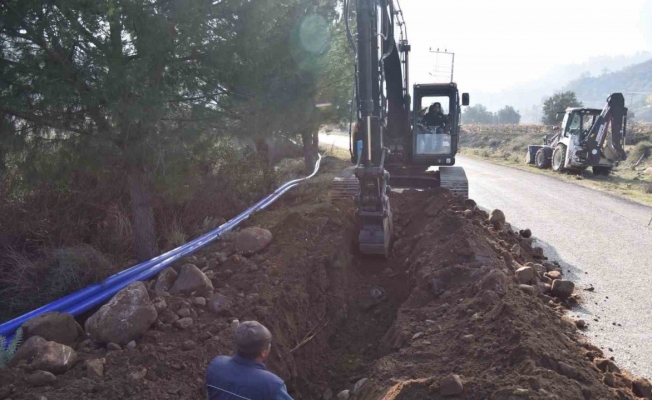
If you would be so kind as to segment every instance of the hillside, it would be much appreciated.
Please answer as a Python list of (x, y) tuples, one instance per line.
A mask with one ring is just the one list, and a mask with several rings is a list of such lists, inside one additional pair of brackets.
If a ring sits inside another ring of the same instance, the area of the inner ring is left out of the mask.
[[(607, 56), (599, 56), (593, 57), (585, 62), (580, 63), (552, 66), (549, 72), (543, 76), (532, 77), (532, 81), (528, 83), (515, 85), (498, 93), (478, 92), (472, 91), (472, 104), (483, 104), (491, 111), (495, 111), (506, 105), (510, 105), (516, 108), (522, 115), (521, 123), (539, 123), (541, 116), (541, 104), (543, 100), (570, 83), (587, 76), (599, 76), (604, 70), (613, 71), (619, 71), (634, 65), (639, 65), (652, 58), (652, 52), (642, 52), (631, 55)], [(600, 103), (605, 99), (600, 95)]]
[(637, 120), (648, 122), (652, 121), (652, 104), (647, 104), (646, 99), (652, 95), (652, 59), (614, 72), (607, 72), (598, 76), (585, 76), (572, 81), (563, 89), (575, 91), (578, 97), (586, 106), (597, 107), (602, 107), (607, 96), (613, 92), (622, 92), (625, 96), (630, 113), (634, 113)]

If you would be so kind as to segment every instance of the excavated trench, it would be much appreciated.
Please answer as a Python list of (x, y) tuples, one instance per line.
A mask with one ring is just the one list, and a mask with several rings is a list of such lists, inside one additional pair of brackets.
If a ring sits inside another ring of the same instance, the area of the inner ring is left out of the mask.
[[(301, 299), (290, 291), (286, 299), (280, 301), (286, 309), (296, 310), (289, 303), (300, 301), (295, 314), (286, 314), (286, 326), (277, 328), (280, 350), (272, 356), (270, 367), (279, 371), (286, 380), (290, 392), (295, 399), (317, 399), (336, 395), (343, 390), (351, 390), (358, 381), (369, 376), (373, 363), (393, 350), (386, 345), (386, 337), (394, 323), (399, 308), (410, 295), (412, 287), (404, 261), (397, 255), (388, 259), (360, 256), (356, 250), (353, 222), (350, 218), (353, 204), (349, 201), (340, 201), (307, 214), (290, 214), (274, 228), (275, 244), (284, 249), (276, 260), (273, 255), (267, 260), (276, 265), (283, 264), (289, 267), (296, 283), (292, 288), (302, 287), (300, 291), (308, 294), (308, 299)], [(292, 338), (281, 337), (289, 332), (297, 332)], [(303, 238), (300, 231), (313, 233)], [(395, 208), (395, 213), (401, 216), (401, 211)]]
[[(346, 318), (328, 334), (322, 368), (314, 375), (303, 376), (289, 381), (289, 388), (296, 398), (314, 399), (323, 398), (324, 394), (332, 393), (334, 398), (341, 390), (352, 390), (356, 383), (365, 378), (369, 378), (370, 368), (374, 362), (393, 350), (387, 345), (385, 337), (395, 322), (398, 309), (410, 295), (412, 287), (403, 262), (393, 258), (385, 260), (362, 257), (352, 257), (346, 267), (347, 287), (343, 295), (346, 306)], [(299, 350), (293, 358), (310, 363), (314, 362), (314, 354), (309, 353), (304, 356)]]
[[(349, 390), (353, 396), (355, 384), (373, 375), (386, 366), (387, 357), (399, 352), (421, 334), (411, 321), (415, 316), (406, 314), (433, 301), (449, 285), (461, 284), (467, 271), (461, 271), (459, 278), (450, 267), (463, 263), (479, 268), (486, 261), (498, 261), (495, 249), (483, 243), (478, 247), (462, 228), (467, 223), (461, 214), (465, 206), (445, 190), (407, 191), (392, 194), (395, 231), (395, 242), (392, 255), (388, 260), (357, 255), (353, 221), (339, 218), (352, 215), (352, 203), (344, 201), (310, 215), (291, 214), (275, 228), (275, 242), (292, 253), (292, 271), (313, 271), (306, 276), (305, 289), (311, 295), (305, 305), (307, 309), (297, 315), (312, 320), (306, 335), (293, 338), (301, 347), (290, 352), (292, 357), (289, 369), (280, 351), (271, 363), (272, 368), (283, 371), (291, 394), (297, 399), (334, 398), (340, 391)], [(395, 381), (400, 377), (392, 376), (380, 385), (370, 380), (358, 397), (367, 393), (374, 398), (381, 398), (374, 391), (385, 391), (390, 381)], [(308, 231), (313, 223), (320, 227), (317, 240), (296, 240), (299, 226)], [(288, 238), (296, 243), (309, 243), (313, 247), (304, 254), (294, 246), (284, 244), (284, 232), (291, 234)], [(416, 318), (431, 323), (426, 313)], [(284, 332), (292, 332), (291, 327), (279, 328)], [(321, 315), (315, 322), (313, 315)], [(296, 314), (289, 319), (296, 321)]]
[[(632, 379), (604, 360), (601, 350), (582, 341), (573, 323), (560, 317), (567, 302), (547, 296), (544, 275), (555, 268), (532, 243), (509, 230), (487, 223), (487, 214), (441, 190), (391, 193), (396, 239), (390, 260), (360, 257), (355, 254), (353, 203), (347, 200), (295, 204), (289, 199), (249, 223), (271, 229), (274, 240), (264, 253), (251, 257), (239, 256), (228, 242), (217, 244), (190, 261), (207, 266), (219, 300), (219, 310), (199, 306), (189, 297), (166, 297), (167, 308), (134, 349), (107, 352), (103, 348), (78, 353), (79, 360), (73, 369), (58, 377), (55, 384), (42, 388), (25, 384), (26, 373), (15, 368), (0, 374), (0, 385), (15, 384), (12, 400), (45, 397), (49, 400), (92, 399), (206, 399), (204, 374), (208, 363), (215, 355), (232, 353), (233, 320), (259, 320), (274, 333), (273, 351), (267, 366), (285, 380), (292, 396), (298, 400), (335, 398), (340, 391), (354, 389), (356, 383), (369, 379), (354, 398), (366, 400), (403, 400), (455, 398), (513, 400), (528, 398), (593, 399), (632, 398)], [(195, 324), (181, 331), (165, 321), (166, 317), (188, 307)], [(84, 367), (86, 360), (100, 357), (105, 360), (103, 377), (90, 377)], [(532, 267), (531, 285), (519, 286), (513, 272), (525, 265)], [(225, 253), (230, 256), (219, 264), (210, 261)]]

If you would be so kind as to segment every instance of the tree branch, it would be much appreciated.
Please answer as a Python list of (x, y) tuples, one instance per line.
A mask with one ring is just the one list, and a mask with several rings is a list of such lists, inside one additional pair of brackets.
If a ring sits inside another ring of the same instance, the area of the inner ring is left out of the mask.
[(65, 125), (55, 121), (56, 120), (52, 118), (48, 118), (40, 117), (32, 113), (28, 113), (23, 111), (13, 109), (6, 106), (0, 105), (0, 113), (8, 115), (39, 124), (40, 125), (64, 131), (74, 132), (83, 135), (87, 135), (91, 134), (87, 131)]

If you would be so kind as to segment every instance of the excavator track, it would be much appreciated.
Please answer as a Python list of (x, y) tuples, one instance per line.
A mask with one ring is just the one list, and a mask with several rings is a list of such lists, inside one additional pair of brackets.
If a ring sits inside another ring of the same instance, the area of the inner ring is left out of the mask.
[(440, 186), (449, 190), (464, 199), (468, 199), (468, 182), (465, 171), (462, 167), (439, 167), (440, 179)]
[[(439, 167), (439, 182), (435, 176), (421, 172), (412, 174), (402, 174), (397, 171), (393, 173), (389, 183), (396, 188), (413, 188), (422, 189), (439, 186), (447, 189), (464, 199), (468, 199), (468, 180), (465, 172), (462, 167)], [(331, 199), (353, 198), (359, 191), (359, 182), (353, 173), (354, 168), (351, 167), (344, 170), (339, 176), (335, 177), (331, 185)]]
[(359, 180), (354, 174), (355, 167), (349, 167), (342, 171), (342, 173), (334, 178), (331, 184), (330, 191), (330, 199), (349, 199), (354, 197), (359, 193), (360, 187)]

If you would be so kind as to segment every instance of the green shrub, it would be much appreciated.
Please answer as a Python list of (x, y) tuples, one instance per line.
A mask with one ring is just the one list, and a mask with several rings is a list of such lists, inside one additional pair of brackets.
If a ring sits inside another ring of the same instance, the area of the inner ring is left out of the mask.
[(635, 165), (640, 159), (643, 163), (647, 158), (649, 158), (652, 153), (652, 142), (644, 141), (645, 142), (640, 142), (633, 147), (628, 155), (627, 162), (628, 164)]
[(45, 250), (29, 256), (15, 251), (7, 250), (4, 255), (3, 263), (0, 267), (0, 320), (6, 320), (34, 309), (47, 303), (97, 282), (117, 272), (117, 268), (101, 253), (96, 249), (88, 245), (81, 245), (51, 250)]
[(7, 338), (1, 335), (0, 336), (0, 370), (5, 369), (9, 361), (12, 359), (21, 343), (23, 338), (23, 329), (19, 327), (11, 341), (7, 344)]

